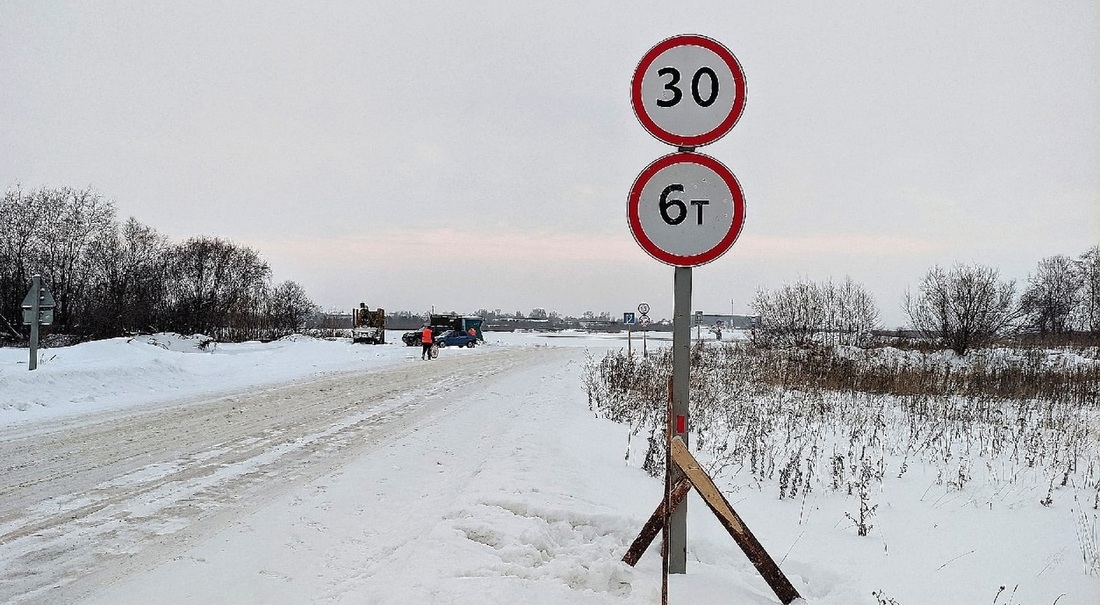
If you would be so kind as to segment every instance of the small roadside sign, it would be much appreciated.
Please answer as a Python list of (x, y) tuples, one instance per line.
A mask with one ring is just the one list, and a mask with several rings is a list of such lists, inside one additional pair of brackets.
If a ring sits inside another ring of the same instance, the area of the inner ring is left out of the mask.
[(630, 312), (624, 312), (623, 317), (623, 324), (628, 325), (634, 325), (636, 322), (636, 318), (634, 313)]
[[(627, 224), (637, 243), (654, 259), (674, 267), (673, 286), (672, 378), (669, 387), (668, 433), (682, 439), (685, 451), (688, 443), (690, 344), (691, 268), (720, 258), (739, 237), (746, 215), (743, 191), (734, 175), (718, 160), (695, 152), (697, 147), (713, 143), (729, 132), (740, 118), (745, 107), (747, 86), (744, 73), (737, 59), (724, 45), (705, 36), (686, 34), (665, 39), (645, 53), (635, 69), (630, 86), (631, 106), (642, 127), (658, 140), (676, 147), (678, 152), (657, 159), (643, 170), (630, 189), (627, 207)], [(671, 487), (684, 473), (667, 454), (672, 448), (666, 448), (665, 540), (663, 574), (686, 572), (687, 547), (686, 534), (687, 503), (683, 502), (674, 510), (670, 503)], [(648, 308), (639, 307), (638, 325), (644, 327), (649, 323)]]
[(47, 288), (42, 285), (40, 274), (34, 274), (32, 278), (32, 285), (22, 303), (23, 317), (24, 324), (30, 326), (29, 350), (29, 356), (28, 370), (32, 371), (37, 369), (37, 354), (40, 325), (49, 325), (53, 323), (55, 302)]
[[(54, 320), (54, 307), (43, 307), (39, 309), (38, 316), (38, 324), (43, 326), (48, 325), (52, 325)], [(23, 308), (23, 325), (31, 325), (34, 321), (34, 313), (33, 309)]]
[[(40, 309), (45, 308), (54, 308), (56, 305), (51, 293), (45, 286), (39, 286), (39, 299), (38, 306)], [(22, 309), (30, 309), (34, 307), (35, 300), (35, 290), (32, 286), (23, 300), (22, 305)]]
[(650, 306), (647, 302), (643, 302), (638, 305), (637, 309), (639, 314), (644, 315), (648, 314), (650, 310)]

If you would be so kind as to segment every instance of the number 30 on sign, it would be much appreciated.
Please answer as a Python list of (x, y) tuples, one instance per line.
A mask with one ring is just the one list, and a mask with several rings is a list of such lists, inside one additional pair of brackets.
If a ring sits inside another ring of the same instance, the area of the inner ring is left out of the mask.
[(736, 123), (744, 110), (746, 99), (746, 81), (742, 68), (734, 55), (723, 45), (712, 39), (697, 35), (681, 35), (664, 40), (645, 54), (635, 70), (631, 85), (631, 101), (636, 116), (649, 133), (663, 142), (681, 147), (695, 147), (712, 143), (727, 133)]
[(721, 163), (709, 156), (696, 153), (674, 153), (658, 159), (643, 170), (631, 188), (628, 200), (627, 216), (630, 229), (636, 241), (650, 256), (669, 265), (686, 267), (702, 265), (718, 258), (731, 247), (739, 235), (745, 220), (745, 205), (743, 192), (735, 176)]

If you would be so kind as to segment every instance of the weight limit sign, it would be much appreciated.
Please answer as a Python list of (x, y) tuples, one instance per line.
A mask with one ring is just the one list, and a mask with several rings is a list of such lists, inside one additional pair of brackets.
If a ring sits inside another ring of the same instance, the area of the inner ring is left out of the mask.
[(661, 157), (642, 171), (631, 188), (628, 199), (627, 217), (630, 230), (638, 244), (656, 260), (673, 266), (690, 267), (708, 263), (718, 258), (731, 247), (739, 235), (745, 220), (745, 205), (743, 192), (735, 176), (721, 163), (709, 156), (696, 153), (675, 153)]

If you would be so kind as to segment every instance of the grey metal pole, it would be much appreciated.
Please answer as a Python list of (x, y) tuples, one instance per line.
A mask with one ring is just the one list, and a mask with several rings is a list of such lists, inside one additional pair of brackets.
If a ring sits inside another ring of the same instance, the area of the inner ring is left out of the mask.
[[(676, 267), (674, 277), (673, 358), (673, 417), (671, 421), (674, 436), (679, 436), (688, 445), (690, 344), (692, 269), (688, 267)], [(686, 524), (687, 502), (685, 499), (673, 513), (670, 520), (670, 531), (669, 572), (679, 574), (686, 573)], [(677, 467), (672, 478), (673, 482), (679, 481), (683, 474)]]
[(32, 277), (32, 306), (31, 310), (32, 316), (32, 320), (30, 324), (30, 347), (29, 370), (32, 371), (37, 368), (37, 354), (39, 334), (39, 320), (41, 293), (41, 279), (40, 275), (36, 274)]

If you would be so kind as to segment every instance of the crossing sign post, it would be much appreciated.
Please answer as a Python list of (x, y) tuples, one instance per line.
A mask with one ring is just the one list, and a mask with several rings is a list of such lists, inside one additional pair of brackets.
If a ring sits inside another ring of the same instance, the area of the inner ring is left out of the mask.
[[(639, 245), (656, 260), (674, 266), (673, 369), (671, 393), (675, 435), (688, 445), (689, 394), (688, 387), (690, 333), (691, 267), (714, 261), (728, 250), (740, 233), (745, 217), (744, 195), (736, 178), (723, 164), (708, 156), (694, 153), (696, 147), (710, 144), (724, 136), (738, 122), (746, 104), (746, 79), (738, 60), (725, 46), (708, 37), (688, 34), (666, 38), (643, 55), (631, 80), (631, 105), (641, 125), (656, 139), (676, 147), (678, 152), (658, 159), (643, 170), (631, 188), (628, 198), (628, 226)], [(686, 573), (686, 503), (670, 513), (667, 570), (672, 573)], [(670, 466), (673, 482), (683, 475)]]
[(54, 314), (55, 302), (49, 290), (42, 285), (41, 275), (35, 274), (32, 278), (32, 286), (22, 303), (23, 317), (23, 323), (30, 326), (29, 353), (29, 361), (28, 368), (31, 372), (37, 368), (37, 353), (39, 337), (39, 325), (51, 325), (54, 320)]
[(628, 356), (632, 356), (632, 328), (636, 322), (636, 315), (632, 312), (623, 312), (623, 324), (627, 326), (628, 336)]
[[(641, 125), (655, 138), (677, 148), (677, 152), (657, 159), (643, 170), (628, 192), (627, 224), (638, 245), (656, 260), (674, 266), (673, 361), (668, 418), (665, 498), (624, 561), (635, 560), (654, 537), (646, 531), (658, 526), (664, 530), (662, 602), (667, 602), (667, 573), (686, 573), (686, 496), (685, 482), (695, 486), (705, 498), (718, 492), (697, 473), (691, 474), (693, 462), (688, 450), (691, 280), (691, 268), (717, 259), (729, 249), (740, 234), (745, 218), (744, 195), (736, 178), (719, 160), (695, 152), (696, 147), (710, 144), (727, 134), (739, 120), (746, 104), (746, 79), (738, 60), (723, 44), (700, 35), (679, 35), (664, 40), (645, 53), (634, 72), (630, 87), (631, 105)], [(731, 530), (731, 534), (785, 604), (799, 596), (760, 544), (746, 538), (744, 532)], [(733, 518), (717, 505), (714, 497), (706, 501), (719, 518)], [(646, 311), (639, 306), (639, 324), (647, 319)], [(675, 443), (681, 453), (674, 459), (671, 453)], [(729, 525), (735, 529), (742, 526), (739, 520)]]

